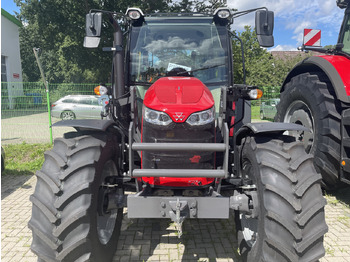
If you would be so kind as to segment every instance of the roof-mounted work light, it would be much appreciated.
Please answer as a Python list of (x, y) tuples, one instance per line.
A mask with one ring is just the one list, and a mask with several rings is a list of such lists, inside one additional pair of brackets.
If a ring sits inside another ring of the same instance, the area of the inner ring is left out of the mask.
[(230, 18), (231, 14), (230, 8), (229, 10), (227, 7), (221, 7), (223, 8), (219, 8), (214, 11), (214, 16), (215, 16), (221, 19), (226, 19)]
[(347, 7), (349, 4), (350, 6), (350, 0), (337, 0), (337, 3), (338, 7), (343, 9)]
[(131, 19), (133, 20), (137, 20), (144, 16), (144, 15), (141, 9), (137, 8), (128, 8), (126, 12), (126, 16)]
[(229, 8), (225, 7), (222, 7), (215, 10), (213, 15), (214, 19), (214, 22), (218, 24), (224, 25), (228, 25), (228, 24), (232, 23), (232, 16), (231, 11)]

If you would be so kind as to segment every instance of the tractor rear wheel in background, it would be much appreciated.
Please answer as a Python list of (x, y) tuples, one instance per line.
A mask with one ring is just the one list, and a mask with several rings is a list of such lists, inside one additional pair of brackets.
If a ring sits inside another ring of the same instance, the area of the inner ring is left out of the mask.
[(242, 175), (246, 184), (241, 187), (241, 194), (248, 196), (250, 212), (237, 211), (235, 216), (238, 242), (243, 261), (253, 262), (262, 261), (276, 262), (297, 261), (316, 261), (324, 255), (323, 238), (328, 229), (325, 220), (324, 208), (326, 201), (322, 195), (320, 184), (321, 177), (315, 170), (312, 160), (312, 156), (306, 153), (302, 144), (289, 136), (282, 136), (277, 139), (269, 137), (248, 137), (242, 142), (241, 161)]
[[(98, 135), (86, 135), (65, 139), (56, 139), (52, 150), (45, 153), (45, 161), (41, 170), (36, 173), (37, 181), (34, 193), (30, 198), (33, 205), (31, 218), (29, 222), (29, 227), (32, 231), (33, 237), (31, 248), (41, 261), (111, 261), (117, 246), (123, 214), (123, 208), (108, 209), (108, 193), (114, 193), (113, 189), (122, 192), (122, 188), (116, 189), (107, 185), (118, 175), (117, 164), (118, 151), (115, 146), (118, 142), (102, 134)], [(124, 193), (120, 193), (121, 199)]]
[(286, 84), (283, 92), (281, 93), (280, 102), (277, 106), (277, 113), (275, 119), (276, 122), (282, 122), (295, 123), (303, 125), (311, 130), (311, 132), (289, 132), (289, 135), (293, 135), (298, 140), (303, 142), (306, 152), (314, 155), (314, 164), (317, 171), (321, 173), (323, 181), (322, 186), (326, 189), (336, 189), (340, 184), (338, 175), (340, 166), (340, 149), (341, 137), (340, 133), (341, 125), (341, 104), (337, 105), (337, 100), (333, 97), (335, 96), (332, 85), (324, 74), (318, 73), (304, 73), (294, 77)]

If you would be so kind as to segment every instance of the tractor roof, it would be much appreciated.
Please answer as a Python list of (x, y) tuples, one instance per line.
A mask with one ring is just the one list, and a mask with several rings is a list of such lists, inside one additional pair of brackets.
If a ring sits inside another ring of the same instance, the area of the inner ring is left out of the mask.
[(150, 23), (193, 23), (206, 23), (206, 24), (214, 22), (222, 25), (226, 25), (230, 23), (232, 15), (230, 9), (226, 8), (219, 8), (215, 10), (213, 14), (197, 13), (162, 13), (144, 14), (141, 9), (137, 8), (130, 8), (126, 11), (126, 15), (129, 19), (133, 20), (132, 24), (135, 26), (142, 26), (143, 22)]
[(176, 16), (176, 14), (173, 15), (175, 16), (146, 16), (145, 19), (146, 23), (206, 23), (204, 24), (212, 23), (213, 21), (213, 17), (211, 16)]

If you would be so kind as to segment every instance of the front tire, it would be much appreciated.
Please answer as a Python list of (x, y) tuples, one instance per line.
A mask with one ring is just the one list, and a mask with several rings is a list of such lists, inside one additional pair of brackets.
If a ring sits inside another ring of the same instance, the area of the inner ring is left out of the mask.
[(108, 138), (104, 134), (79, 136), (68, 139), (56, 139), (52, 150), (45, 153), (45, 161), (41, 170), (36, 173), (37, 181), (34, 193), (30, 198), (33, 204), (32, 215), (29, 226), (33, 234), (32, 250), (38, 257), (39, 261), (111, 261), (117, 247), (123, 213), (123, 208), (115, 209), (108, 213), (98, 212), (105, 196), (101, 191), (110, 178), (118, 175), (117, 164), (118, 154), (115, 145), (117, 140)]
[(249, 196), (251, 212), (242, 212), (236, 211), (236, 222), (238, 242), (241, 254), (244, 261), (252, 262), (261, 261), (277, 262), (298, 261), (316, 261), (324, 255), (323, 238), (328, 229), (325, 220), (324, 206), (326, 202), (322, 195), (320, 186), (321, 176), (315, 172), (311, 156), (306, 154), (302, 144), (287, 136), (282, 136), (278, 139), (273, 139), (269, 137), (247, 137), (243, 143), (241, 166), (242, 170), (242, 175), (246, 184), (242, 186), (242, 193)]
[(340, 158), (340, 147), (341, 139), (340, 130), (341, 116), (339, 112), (341, 112), (341, 105), (337, 103), (332, 86), (328, 79), (322, 74), (314, 73), (316, 74), (304, 73), (294, 77), (285, 85), (285, 89), (281, 94), (281, 98), (280, 102), (277, 106), (277, 113), (275, 119), (278, 122), (284, 122), (295, 123), (303, 125), (311, 130), (311, 132), (294, 132), (290, 133), (298, 140), (303, 142), (305, 147), (306, 152), (314, 155), (314, 164), (317, 171), (321, 173), (323, 181), (323, 187), (326, 189), (336, 189), (340, 184), (339, 180)]

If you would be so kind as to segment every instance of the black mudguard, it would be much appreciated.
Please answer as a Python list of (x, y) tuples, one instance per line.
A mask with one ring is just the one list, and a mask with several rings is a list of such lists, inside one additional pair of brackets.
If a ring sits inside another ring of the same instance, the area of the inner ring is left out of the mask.
[(289, 73), (284, 82), (280, 91), (282, 93), (284, 90), (286, 84), (295, 76), (303, 73), (310, 72), (324, 72), (327, 76), (331, 82), (336, 94), (337, 99), (343, 102), (348, 103), (350, 102), (350, 97), (347, 95), (345, 86), (343, 81), (339, 73), (331, 63), (325, 59), (317, 56), (313, 56), (305, 59), (296, 65)]
[(116, 123), (112, 120), (108, 120), (90, 119), (79, 119), (75, 120), (66, 120), (60, 121), (52, 125), (53, 126), (57, 127), (58, 126), (63, 126), (72, 127), (76, 129), (78, 131), (92, 130), (101, 131), (106, 131), (108, 127), (109, 127), (115, 124)]
[(234, 139), (234, 166), (236, 171), (240, 172), (240, 164), (241, 160), (240, 158), (239, 147), (244, 137), (257, 135), (258, 134), (274, 135), (278, 136), (283, 134), (286, 131), (310, 131), (309, 129), (301, 125), (291, 123), (271, 122), (258, 122), (256, 123), (247, 123), (236, 132)]
[(235, 145), (240, 145), (242, 139), (248, 135), (254, 135), (264, 133), (276, 134), (279, 135), (286, 131), (310, 131), (309, 129), (301, 125), (291, 123), (271, 122), (259, 122), (255, 123), (248, 123), (239, 129), (235, 135)]

